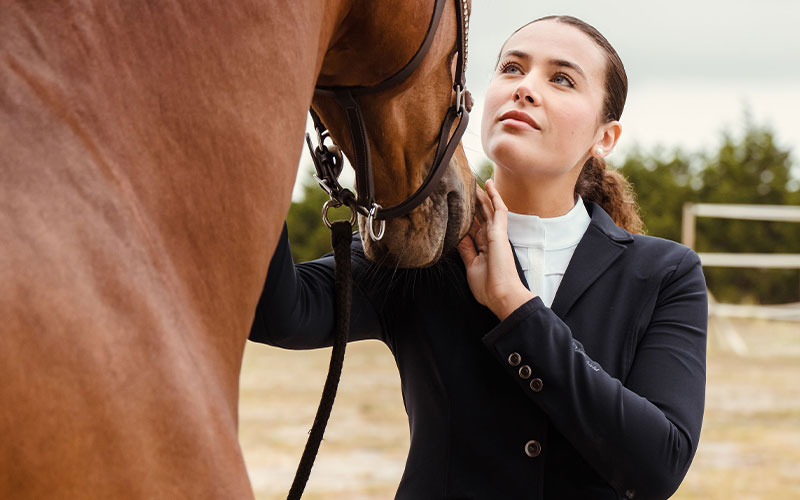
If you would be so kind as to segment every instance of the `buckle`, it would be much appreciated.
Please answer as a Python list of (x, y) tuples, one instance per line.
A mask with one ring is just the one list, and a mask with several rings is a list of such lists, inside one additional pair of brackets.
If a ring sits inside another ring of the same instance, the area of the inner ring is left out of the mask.
[(462, 88), (460, 84), (456, 84), (454, 88), (456, 95), (456, 102), (455, 104), (457, 109), (456, 112), (458, 116), (461, 116), (466, 109), (466, 94), (469, 92)]

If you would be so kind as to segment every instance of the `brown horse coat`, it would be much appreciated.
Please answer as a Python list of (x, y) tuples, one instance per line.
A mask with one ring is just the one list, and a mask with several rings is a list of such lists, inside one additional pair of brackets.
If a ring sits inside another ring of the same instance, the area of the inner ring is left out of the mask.
[[(405, 63), (423, 37), (431, 2), (358, 2), (165, 0), (160, 2), (79, 0), (52, 2), (0, 0), (0, 375), (0, 498), (250, 498), (252, 494), (237, 438), (238, 381), (242, 352), (267, 268), (289, 204), (308, 108), (317, 76), (333, 82), (350, 60), (349, 78), (358, 79), (361, 61), (377, 81)], [(422, 72), (432, 85), (418, 87), (417, 103), (432, 95), (444, 101), (422, 109), (432, 122), (444, 115), (447, 71), (431, 69)], [(454, 41), (454, 9), (448, 6), (436, 55), (440, 63)], [(428, 150), (401, 149), (412, 178)], [(435, 125), (424, 122), (414, 132), (433, 138)], [(397, 143), (375, 162), (386, 169)], [(470, 183), (462, 170), (460, 189), (465, 193)], [(381, 194), (387, 192), (385, 177), (377, 179)], [(389, 139), (376, 135), (376, 152)], [(356, 47), (372, 56), (353, 59)], [(386, 104), (367, 119), (375, 124)], [(410, 142), (402, 133), (393, 141)], [(336, 131), (335, 116), (328, 123)]]

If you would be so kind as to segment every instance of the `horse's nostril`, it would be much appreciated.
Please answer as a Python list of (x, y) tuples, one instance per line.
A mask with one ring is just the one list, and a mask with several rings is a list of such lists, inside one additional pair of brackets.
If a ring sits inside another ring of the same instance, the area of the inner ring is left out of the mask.
[(457, 191), (454, 190), (447, 193), (448, 214), (453, 214), (453, 210), (460, 210), (460, 206), (459, 202), (461, 197)]

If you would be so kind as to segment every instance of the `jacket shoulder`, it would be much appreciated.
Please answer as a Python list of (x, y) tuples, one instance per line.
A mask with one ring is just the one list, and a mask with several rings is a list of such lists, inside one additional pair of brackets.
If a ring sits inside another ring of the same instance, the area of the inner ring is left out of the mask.
[(677, 242), (663, 238), (645, 235), (632, 234), (632, 241), (628, 244), (626, 253), (629, 264), (641, 271), (646, 270), (645, 274), (654, 275), (683, 275), (695, 268), (702, 274), (702, 266), (698, 254), (690, 248)]
[(585, 202), (587, 210), (592, 218), (591, 226), (615, 243), (626, 248), (624, 261), (631, 266), (648, 270), (652, 273), (657, 273), (661, 270), (675, 269), (680, 263), (691, 267), (700, 264), (699, 256), (693, 250), (677, 242), (659, 237), (630, 233), (616, 225), (608, 214), (598, 204), (591, 202)]
[(671, 257), (680, 260), (684, 258), (698, 255), (692, 249), (680, 243), (667, 239), (650, 235), (632, 234), (632, 241), (630, 245), (632, 251), (642, 254), (642, 257), (655, 256)]

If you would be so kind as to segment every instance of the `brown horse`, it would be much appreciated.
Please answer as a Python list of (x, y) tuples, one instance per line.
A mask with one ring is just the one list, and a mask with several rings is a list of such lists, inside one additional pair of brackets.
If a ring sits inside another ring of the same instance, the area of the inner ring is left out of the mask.
[[(244, 0), (228, 2), (201, 0), (66, 0), (58, 2), (0, 0), (0, 406), (0, 498), (252, 498), (252, 493), (237, 438), (238, 381), (243, 349), (272, 252), (289, 204), (314, 83), (371, 85), (390, 75), (411, 58), (423, 38), (433, 7), (433, 0)], [(363, 99), (364, 119), (370, 131), (377, 200), (387, 207), (411, 193), (430, 167), (441, 120), (452, 101), (452, 57), (457, 23), (454, 5), (448, 1), (430, 54), (406, 83), (396, 89)], [(400, 265), (427, 265), (468, 229), (475, 184), (460, 150), (435, 194), (409, 215), (387, 224), (386, 237), (370, 254)], [(314, 102), (336, 139), (344, 135), (342, 120), (322, 102)]]

